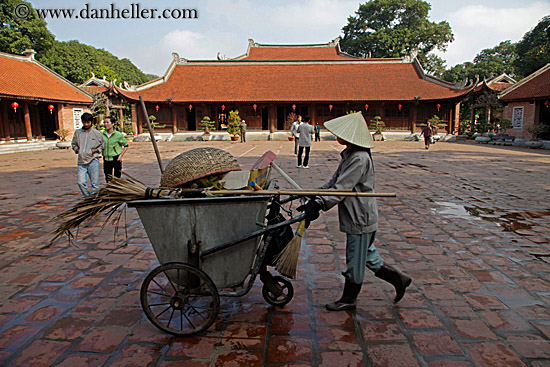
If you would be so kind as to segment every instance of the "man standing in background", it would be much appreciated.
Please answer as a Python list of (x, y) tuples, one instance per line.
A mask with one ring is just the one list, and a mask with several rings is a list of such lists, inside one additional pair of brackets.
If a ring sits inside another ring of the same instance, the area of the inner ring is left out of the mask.
[[(72, 140), (72, 148), (78, 156), (78, 164), (77, 183), (83, 195), (87, 196), (98, 191), (99, 185), (99, 157), (104, 148), (104, 140), (102, 135), (99, 131), (92, 127), (93, 116), (89, 113), (85, 113), (80, 117), (83, 125), (81, 129), (76, 130)], [(91, 185), (91, 192), (88, 188), (88, 178), (90, 179)]]

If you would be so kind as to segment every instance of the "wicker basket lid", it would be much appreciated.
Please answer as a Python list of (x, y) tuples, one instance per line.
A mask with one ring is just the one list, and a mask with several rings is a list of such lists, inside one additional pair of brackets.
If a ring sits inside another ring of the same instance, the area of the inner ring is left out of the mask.
[(229, 153), (220, 149), (209, 147), (203, 147), (190, 150), (179, 155), (169, 162), (162, 175), (160, 183), (161, 187), (176, 187), (191, 181), (211, 175), (215, 174), (224, 173), (241, 169), (236, 159)]

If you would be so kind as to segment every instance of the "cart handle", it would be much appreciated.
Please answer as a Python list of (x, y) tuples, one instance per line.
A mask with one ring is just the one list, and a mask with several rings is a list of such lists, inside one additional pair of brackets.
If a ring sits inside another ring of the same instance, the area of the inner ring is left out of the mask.
[(200, 257), (203, 258), (211, 255), (217, 252), (234, 246), (238, 244), (259, 236), (282, 227), (288, 225), (299, 222), (305, 219), (305, 212), (295, 217), (279, 223), (272, 225), (260, 230), (254, 232), (240, 239), (225, 243), (215, 247), (202, 251)]

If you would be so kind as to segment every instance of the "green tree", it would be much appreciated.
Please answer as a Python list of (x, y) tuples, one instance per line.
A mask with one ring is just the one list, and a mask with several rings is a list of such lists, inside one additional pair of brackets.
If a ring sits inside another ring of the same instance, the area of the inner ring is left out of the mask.
[(120, 79), (118, 75), (111, 67), (101, 64), (95, 66), (93, 70), (94, 75), (99, 78), (102, 78), (104, 75), (106, 80), (111, 81), (116, 79), (116, 80), (120, 82)]
[(234, 110), (229, 112), (227, 131), (230, 135), (236, 136), (240, 136), (240, 130), (239, 126), (241, 122), (241, 119), (239, 115), (239, 111), (238, 110)]
[(517, 60), (516, 45), (509, 40), (507, 40), (492, 48), (485, 49), (478, 53), (472, 62), (466, 62), (455, 66), (443, 72), (443, 79), (452, 82), (458, 82), (467, 78), (474, 81), (478, 75), (480, 80), (488, 79), (492, 76), (497, 76), (505, 72), (510, 75), (516, 75), (516, 69), (513, 64)]
[(550, 62), (550, 15), (547, 15), (531, 30), (525, 34), (523, 38), (517, 43), (517, 60), (514, 62), (519, 76), (524, 77), (532, 73), (540, 68)]
[[(13, 54), (21, 54), (25, 49), (29, 48), (34, 49), (37, 53), (36, 58), (39, 60), (46, 50), (52, 46), (55, 39), (54, 35), (47, 29), (46, 22), (38, 17), (32, 6), (28, 2), (19, 0), (2, 0), (0, 3), (0, 51)], [(21, 4), (27, 5), (21, 9), (30, 9), (29, 16), (25, 19), (20, 19), (15, 17), (15, 7)]]
[(450, 25), (445, 20), (438, 23), (428, 21), (428, 14), (431, 8), (430, 4), (421, 0), (371, 0), (359, 6), (356, 16), (348, 16), (348, 24), (343, 27), (344, 36), (341, 43), (342, 49), (346, 52), (357, 56), (382, 58), (395, 57), (401, 57), (417, 53), (421, 57), (426, 57), (433, 50), (445, 51), (448, 43), (454, 40)]
[(73, 40), (66, 42), (55, 42), (53, 46), (44, 56), (41, 61), (42, 63), (73, 82), (77, 84), (81, 84), (90, 77), (92, 72), (100, 78), (104, 75), (110, 80), (116, 78), (118, 83), (126, 81), (130, 84), (141, 84), (151, 79), (151, 77), (145, 74), (134, 65), (127, 59), (120, 59), (105, 50), (96, 48)]

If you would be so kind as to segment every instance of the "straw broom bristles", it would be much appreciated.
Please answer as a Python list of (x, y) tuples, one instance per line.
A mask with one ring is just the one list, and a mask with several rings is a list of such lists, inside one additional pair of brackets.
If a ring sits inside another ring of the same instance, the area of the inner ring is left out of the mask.
[[(64, 234), (67, 234), (70, 238), (74, 237), (70, 230), (76, 229), (83, 221), (96, 217), (101, 213), (106, 212), (107, 217), (103, 226), (107, 224), (109, 220), (116, 212), (119, 207), (128, 201), (145, 198), (147, 187), (140, 182), (132, 178), (126, 179), (112, 177), (106, 186), (102, 188), (95, 194), (87, 196), (81, 200), (73, 207), (55, 216), (52, 220), (64, 220), (52, 233), (52, 242)], [(160, 194), (170, 194), (172, 190), (160, 190)], [(121, 213), (114, 217), (117, 224)]]
[(292, 279), (296, 279), (296, 274), (297, 264), (301, 246), (302, 237), (305, 230), (305, 220), (302, 220), (299, 224), (295, 235), (291, 241), (284, 248), (275, 259), (276, 261), (276, 268), (280, 274), (284, 275)]

